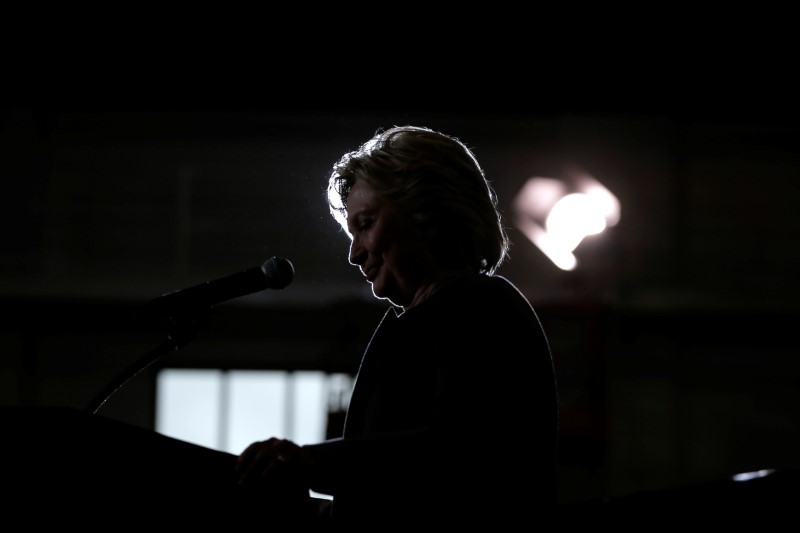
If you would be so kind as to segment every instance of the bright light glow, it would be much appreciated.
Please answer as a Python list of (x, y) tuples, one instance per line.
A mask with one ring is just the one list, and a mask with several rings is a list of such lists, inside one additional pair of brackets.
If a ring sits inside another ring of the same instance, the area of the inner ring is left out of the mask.
[(558, 200), (569, 193), (563, 180), (541, 177), (537, 177), (528, 180), (524, 185), (517, 197), (517, 203), (516, 207), (535, 219), (544, 220), (549, 212), (558, 201)]
[(600, 233), (606, 228), (606, 224), (603, 207), (594, 202), (591, 196), (580, 193), (573, 193), (563, 197), (555, 204), (546, 218), (545, 224), (549, 237), (562, 248), (570, 252), (574, 250), (586, 236)]
[(595, 207), (603, 216), (607, 227), (613, 227), (618, 223), (620, 216), (620, 204), (617, 198), (606, 188), (596, 183), (593, 183), (586, 186), (582, 191), (592, 199), (592, 203)]
[(732, 476), (732, 480), (739, 482), (765, 477), (770, 474), (774, 473), (775, 469), (762, 469), (762, 470), (740, 473)]
[(569, 271), (574, 269), (577, 263), (575, 256), (568, 250), (561, 246), (549, 236), (545, 230), (526, 217), (519, 217), (516, 224), (519, 230), (532, 242), (560, 269)]
[(598, 234), (619, 222), (620, 204), (613, 194), (590, 176), (584, 173), (573, 187), (571, 192), (565, 181), (543, 177), (533, 177), (526, 182), (515, 199), (514, 206), (516, 227), (531, 241), (561, 270), (574, 270), (577, 265), (577, 260), (573, 252), (586, 236)]

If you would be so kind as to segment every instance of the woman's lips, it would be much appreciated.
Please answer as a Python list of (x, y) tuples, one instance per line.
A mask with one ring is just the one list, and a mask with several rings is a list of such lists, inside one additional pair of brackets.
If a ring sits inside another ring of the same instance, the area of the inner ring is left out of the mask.
[(377, 276), (378, 268), (377, 266), (374, 266), (369, 268), (369, 269), (365, 271), (365, 275), (367, 279), (368, 283), (374, 281), (375, 277)]

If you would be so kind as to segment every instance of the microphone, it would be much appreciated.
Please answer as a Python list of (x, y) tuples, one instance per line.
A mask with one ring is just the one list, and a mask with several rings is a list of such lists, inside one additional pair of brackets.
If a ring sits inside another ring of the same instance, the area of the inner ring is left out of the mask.
[(142, 315), (157, 320), (166, 319), (206, 310), (216, 304), (245, 295), (267, 289), (283, 289), (292, 282), (294, 275), (294, 267), (288, 259), (273, 257), (259, 266), (247, 269), (241, 272), (184, 289), (165, 294), (148, 302), (142, 310)]

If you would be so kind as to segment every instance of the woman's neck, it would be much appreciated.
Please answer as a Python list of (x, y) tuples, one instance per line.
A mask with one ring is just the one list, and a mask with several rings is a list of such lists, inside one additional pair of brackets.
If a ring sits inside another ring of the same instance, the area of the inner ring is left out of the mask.
[(429, 282), (421, 284), (410, 304), (403, 307), (404, 312), (422, 303), (428, 299), (434, 294), (443, 288), (458, 280), (476, 276), (474, 272), (466, 268), (464, 269), (443, 271)]

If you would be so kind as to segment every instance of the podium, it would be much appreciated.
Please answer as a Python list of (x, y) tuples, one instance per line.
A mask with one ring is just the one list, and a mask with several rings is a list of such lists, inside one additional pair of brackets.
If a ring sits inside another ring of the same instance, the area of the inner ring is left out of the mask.
[(296, 498), (282, 498), (278, 495), (242, 491), (238, 486), (234, 470), (235, 456), (92, 413), (62, 407), (1, 407), (0, 414), (3, 492), (0, 501), (4, 513), (10, 521), (15, 515), (32, 525), (94, 525), (109, 529), (116, 525), (173, 523), (226, 526), (261, 523), (267, 528), (281, 524), (302, 525), (310, 519)]

